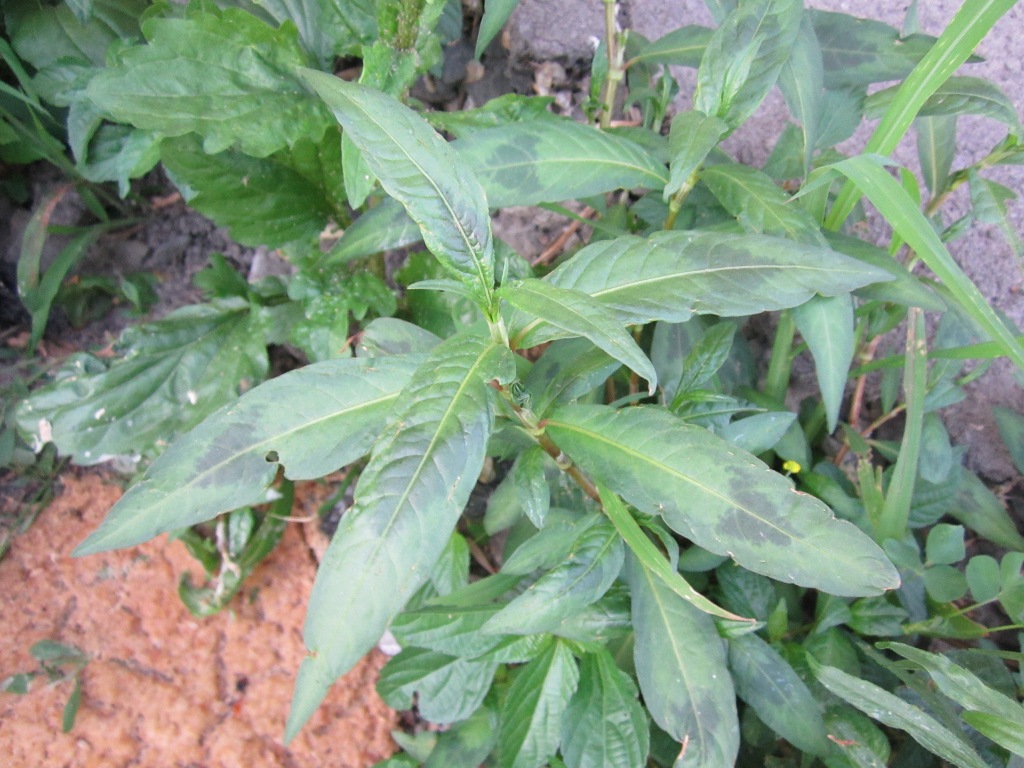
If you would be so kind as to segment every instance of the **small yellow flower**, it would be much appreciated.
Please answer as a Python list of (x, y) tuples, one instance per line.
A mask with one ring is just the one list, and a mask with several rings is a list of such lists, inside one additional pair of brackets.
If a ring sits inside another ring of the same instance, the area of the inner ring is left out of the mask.
[(797, 474), (801, 471), (802, 467), (798, 462), (792, 460), (788, 460), (783, 463), (782, 469), (788, 474)]

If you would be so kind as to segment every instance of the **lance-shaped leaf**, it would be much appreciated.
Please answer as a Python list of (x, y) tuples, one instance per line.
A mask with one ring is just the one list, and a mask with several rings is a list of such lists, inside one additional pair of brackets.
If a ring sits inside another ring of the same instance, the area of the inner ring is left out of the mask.
[[(618, 360), (649, 382), (649, 391), (653, 392), (657, 383), (657, 374), (653, 365), (633, 339), (621, 326), (615, 314), (586, 294), (577, 290), (562, 288), (538, 279), (528, 279), (504, 285), (498, 293), (502, 299), (529, 316), (542, 318), (552, 325), (570, 334), (583, 336), (609, 355)], [(519, 344), (521, 340), (514, 325), (509, 331), (513, 342)]]
[(79, 464), (94, 464), (118, 455), (135, 455), (160, 448), (160, 443), (184, 432), (239, 395), (239, 391), (264, 379), (268, 365), (262, 324), (244, 299), (229, 299), (210, 304), (183, 307), (159, 321), (132, 327), (123, 333), (116, 346), (126, 354), (109, 364), (85, 353), (69, 359), (52, 384), (35, 392), (18, 411), (18, 426), (41, 444), (51, 441)]
[[(741, 316), (793, 307), (803, 303), (816, 294), (837, 295), (871, 283), (892, 280), (890, 273), (825, 248), (798, 244), (789, 240), (766, 235), (752, 235), (699, 231), (659, 232), (647, 238), (625, 236), (588, 245), (546, 277), (546, 283), (587, 293), (615, 312), (620, 324), (642, 324), (653, 321), (684, 322), (695, 314), (714, 314), (720, 316)], [(566, 334), (540, 319), (530, 321), (516, 318), (509, 324), (519, 328), (519, 345), (529, 347)]]
[(143, 26), (149, 44), (122, 51), (118, 64), (90, 80), (88, 98), (119, 121), (174, 137), (195, 131), (203, 137), (206, 152), (217, 153), (237, 144), (245, 153), (262, 158), (305, 137), (318, 140), (331, 121), (325, 109), (310, 98), (295, 70), (309, 63), (290, 24), (276, 29), (240, 9), (218, 10), (209, 3), (200, 11), (189, 11), (184, 18), (150, 18)]
[(848, 674), (834, 667), (820, 665), (811, 657), (811, 667), (818, 681), (834, 694), (876, 720), (891, 727), (903, 730), (929, 751), (943, 759), (963, 768), (983, 768), (986, 764), (977, 754), (962, 735), (949, 730), (920, 708), (905, 701), (874, 684)]
[(697, 90), (694, 97), (694, 107), (706, 114), (721, 118), (733, 129), (745, 122), (757, 108), (774, 85), (799, 33), (803, 8), (800, 0), (755, 0), (742, 4), (728, 15), (709, 40), (698, 70)]
[(369, 87), (347, 82), (322, 72), (303, 70), (303, 77), (331, 109), (388, 194), (400, 202), (420, 228), (425, 244), (446, 268), (468, 285), (489, 305), (494, 281), (493, 267), (494, 259), (491, 229), (486, 197), (471, 167), (417, 114), (393, 98)]
[(823, 502), (794, 490), (791, 483), (755, 458), (703, 429), (683, 422), (662, 408), (636, 407), (617, 411), (605, 406), (568, 406), (556, 410), (546, 424), (546, 434), (578, 465), (643, 512), (661, 515), (670, 527), (711, 552), (729, 556), (747, 569), (784, 581), (840, 595), (875, 595), (900, 584), (896, 570), (875, 543), (852, 524), (835, 518)]
[(508, 349), (471, 336), (455, 336), (437, 347), (415, 373), (400, 398), (402, 404), (382, 436), (356, 486), (354, 507), (344, 516), (320, 566), (309, 603), (304, 639), (310, 652), (300, 669), (285, 738), (291, 739), (312, 714), (335, 679), (354, 665), (378, 640), (384, 629), (431, 573), (480, 474), (493, 419), (486, 381), (493, 379), (508, 381), (514, 377), (514, 362)]
[[(973, 114), (986, 116), (1004, 123), (1012, 129), (1020, 130), (1020, 119), (1013, 103), (995, 84), (977, 77), (951, 77), (938, 87), (919, 110), (918, 117), (950, 116)], [(865, 114), (870, 119), (880, 119), (895, 101), (900, 89), (898, 85), (872, 94), (865, 102)]]
[(432, 650), (444, 654), (466, 658), (475, 658), (490, 651), (503, 641), (503, 637), (481, 633), (480, 628), (502, 609), (498, 604), (476, 604), (468, 606), (431, 606), (400, 614), (391, 625), (390, 630), (402, 646), (413, 646)]
[(376, 688), (386, 704), (398, 710), (411, 709), (415, 700), (419, 713), (427, 720), (437, 723), (452, 723), (466, 719), (477, 710), (490, 688), (497, 662), (475, 661), (451, 657), (434, 651), (408, 647), (394, 657), (382, 670)]
[(617, 668), (609, 652), (602, 648), (594, 653), (589, 653), (582, 657), (578, 688), (570, 703), (563, 723), (561, 753), (568, 768), (632, 768), (646, 763), (649, 746), (649, 727), (643, 709), (637, 700), (637, 689), (630, 676)]
[(776, 732), (802, 751), (821, 756), (827, 754), (829, 745), (821, 708), (802, 679), (779, 653), (755, 634), (747, 634), (729, 639), (729, 664), (739, 696), (753, 708), (760, 718)]
[(564, 713), (578, 685), (579, 670), (571, 652), (563, 642), (555, 640), (542, 654), (520, 669), (508, 691), (502, 711), (499, 739), (499, 764), (504, 768), (538, 768), (546, 763), (554, 754), (559, 745)]
[(794, 319), (814, 358), (817, 377), (826, 414), (828, 428), (830, 432), (835, 430), (855, 347), (854, 328), (854, 307), (849, 293), (832, 297), (815, 297), (794, 310)]
[(669, 180), (665, 167), (638, 144), (568, 119), (548, 118), (477, 131), (454, 144), (462, 161), (473, 167), (487, 192), (488, 203), (494, 208), (578, 199), (619, 189), (636, 187), (659, 188)]
[(791, 198), (773, 182), (768, 175), (754, 168), (736, 163), (725, 163), (708, 167), (702, 171), (701, 178), (726, 209), (750, 231), (761, 234), (775, 235), (809, 245), (825, 245), (826, 241), (813, 217), (804, 208), (790, 202)]
[(801, 124), (804, 141), (804, 176), (809, 172), (813, 153), (818, 141), (818, 127), (823, 116), (824, 95), (823, 90), (824, 67), (820, 48), (810, 16), (805, 11), (801, 19), (800, 30), (794, 41), (790, 56), (780, 72), (779, 85), (790, 113)]
[(1021, 735), (1024, 730), (1024, 710), (1018, 702), (989, 686), (972, 672), (954, 663), (944, 656), (928, 652), (900, 643), (887, 643), (882, 645), (924, 668), (931, 677), (941, 692), (965, 708), (964, 718), (975, 728), (1015, 754), (1024, 754), (1024, 739)]
[(258, 502), (282, 465), (290, 480), (317, 478), (351, 462), (368, 452), (390, 415), (399, 393), (423, 357), (411, 356), (361, 360), (349, 359), (324, 361), (285, 374), (256, 387), (178, 440), (151, 465), (144, 477), (117, 502), (101, 526), (74, 551), (77, 556), (136, 544), (164, 532), (202, 522), (226, 511)]
[(326, 257), (328, 263), (342, 263), (384, 251), (399, 248), (418, 242), (421, 238), (420, 229), (398, 202), (392, 199), (386, 199), (361, 215), (346, 229), (342, 237)]
[(695, 25), (688, 25), (679, 28), (648, 44), (631, 60), (634, 65), (640, 63), (685, 66), (696, 68), (700, 63), (707, 45), (713, 34), (713, 29)]
[(553, 631), (564, 621), (602, 597), (621, 572), (624, 555), (622, 540), (611, 523), (601, 522), (586, 529), (573, 544), (564, 561), (543, 575), (484, 625), (484, 633), (529, 634)]
[(677, 114), (672, 121), (669, 137), (669, 142), (672, 155), (670, 166), (670, 179), (663, 189), (663, 196), (666, 201), (678, 191), (694, 172), (701, 166), (708, 155), (728, 131), (728, 125), (717, 117), (706, 115), (697, 109)]
[(647, 709), (656, 723), (683, 746), (675, 768), (733, 768), (738, 753), (739, 730), (733, 685), (727, 668), (724, 645), (710, 616), (685, 602), (631, 556), (626, 561), (632, 592), (632, 617), (636, 635), (634, 653), (637, 676)]

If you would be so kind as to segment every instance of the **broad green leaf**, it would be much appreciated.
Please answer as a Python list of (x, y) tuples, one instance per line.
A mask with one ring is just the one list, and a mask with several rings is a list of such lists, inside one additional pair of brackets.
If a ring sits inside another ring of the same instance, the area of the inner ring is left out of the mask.
[(599, 487), (600, 496), (605, 513), (611, 521), (637, 561), (638, 567), (655, 577), (672, 592), (701, 611), (720, 618), (732, 621), (753, 621), (730, 612), (716, 605), (692, 587), (662, 554), (641, 529), (619, 498), (605, 489)]
[[(891, 279), (886, 272), (832, 251), (766, 235), (752, 235), (702, 231), (658, 232), (644, 239), (630, 235), (590, 244), (550, 273), (545, 280), (553, 285), (585, 292), (615, 312), (620, 324), (643, 324), (658, 320), (680, 324), (695, 314), (742, 316), (792, 307), (804, 303), (816, 294), (837, 295), (871, 283)], [(529, 346), (566, 335), (539, 319), (522, 327), (520, 345)]]
[(390, 415), (399, 394), (421, 357), (362, 360), (331, 360), (301, 368), (261, 384), (211, 416), (165, 451), (130, 490), (117, 502), (102, 525), (74, 551), (77, 556), (133, 545), (167, 531), (193, 525), (235, 508), (257, 503), (282, 466), (290, 480), (318, 478), (358, 459), (370, 449)]
[(803, 681), (779, 653), (754, 633), (731, 638), (728, 642), (729, 663), (738, 696), (750, 705), (762, 720), (773, 730), (802, 751), (821, 756), (828, 752), (829, 744), (820, 706)]
[(757, 455), (773, 449), (786, 433), (796, 422), (796, 414), (788, 411), (777, 411), (757, 414), (733, 421), (717, 433), (725, 440), (750, 453)]
[(485, 4), (483, 15), (480, 22), (474, 56), (479, 59), (486, 49), (488, 45), (498, 34), (507, 21), (518, 4), (518, 0), (493, 0)]
[(1008, 718), (983, 712), (968, 711), (962, 714), (964, 722), (991, 740), (1018, 756), (1024, 756), (1024, 738), (1021, 733), (1021, 726), (1019, 718)]
[(514, 464), (512, 471), (514, 478), (513, 482), (522, 500), (523, 509), (528, 519), (538, 528), (543, 528), (550, 505), (550, 488), (547, 482), (545, 468), (551, 461), (541, 446), (532, 446), (521, 453)]
[(891, 749), (888, 739), (883, 731), (859, 711), (846, 705), (832, 705), (825, 712), (825, 722), (835, 747), (832, 755), (826, 759), (827, 768), (884, 768), (888, 765)]
[(325, 194), (323, 183), (306, 177), (289, 164), (286, 157), (276, 155), (266, 158), (256, 158), (234, 149), (212, 155), (205, 153), (198, 137), (190, 135), (161, 142), (161, 158), (169, 175), (189, 205), (229, 230), (233, 239), (251, 246), (265, 245), (274, 249), (298, 241), (306, 245), (316, 242), (333, 213)]
[[(529, 279), (506, 284), (499, 289), (498, 296), (522, 312), (535, 318), (542, 318), (552, 325), (570, 334), (582, 336), (648, 381), (649, 392), (653, 393), (657, 384), (657, 374), (652, 364), (630, 335), (621, 327), (615, 314), (590, 296), (578, 290), (562, 288), (539, 279)], [(509, 331), (513, 344), (519, 345), (518, 327), (512, 326)]]
[(478, 657), (494, 649), (505, 638), (480, 632), (481, 627), (501, 609), (500, 605), (487, 603), (468, 606), (428, 606), (414, 611), (402, 613), (393, 621), (390, 630), (403, 647), (410, 646), (428, 649), (446, 655), (470, 659)]
[(428, 577), (445, 547), (482, 467), (493, 418), (486, 381), (511, 381), (515, 366), (507, 349), (470, 336), (456, 336), (437, 347), (415, 373), (400, 397), (401, 404), (376, 445), (355, 489), (355, 505), (344, 515), (319, 569), (309, 603), (304, 639), (311, 652), (300, 668), (286, 734), (290, 740), (312, 714), (335, 679), (354, 665), (377, 641), (387, 625)]
[(830, 691), (866, 714), (884, 724), (905, 731), (916, 741), (932, 753), (962, 768), (984, 768), (985, 763), (960, 734), (950, 731), (918, 707), (909, 703), (874, 684), (848, 674), (834, 667), (821, 665), (810, 659), (815, 677)]
[[(884, 216), (896, 232), (940, 279), (949, 293), (973, 321), (983, 328), (1017, 366), (1024, 369), (1024, 351), (1013, 335), (1000, 319), (977, 288), (963, 272), (931, 226), (903, 188), (875, 159), (865, 156), (856, 156), (827, 167), (848, 177)], [(988, 3), (996, 0), (984, 0)]]
[(470, 717), (439, 734), (436, 745), (422, 768), (478, 768), (492, 751), (497, 741), (498, 719), (495, 710), (482, 706)]
[(808, 9), (821, 49), (825, 71), (824, 82), (827, 88), (834, 89), (854, 87), (861, 88), (876, 82), (899, 80), (907, 76), (933, 45), (935, 38), (922, 35), (911, 35), (902, 39), (898, 30), (879, 21), (858, 18), (848, 14)]
[(610, 653), (603, 648), (596, 652), (584, 655), (581, 661), (579, 686), (570, 702), (563, 721), (561, 753), (567, 768), (634, 768), (645, 764), (649, 747), (649, 728), (646, 716), (637, 699), (637, 688), (631, 678), (617, 667)]
[(125, 198), (130, 190), (130, 181), (146, 174), (160, 161), (160, 136), (155, 132), (138, 130), (127, 126), (106, 124), (100, 126), (89, 142), (87, 156), (77, 166), (84, 179), (96, 183), (117, 182), (119, 195)]
[[(923, 104), (917, 114), (919, 118), (972, 114), (985, 116), (999, 121), (1014, 129), (1020, 129), (1020, 120), (1013, 102), (994, 84), (989, 81), (974, 77), (954, 76), (942, 83)], [(901, 86), (894, 86), (870, 95), (865, 102), (866, 116), (870, 119), (879, 119), (887, 112), (896, 99)]]
[(475, 132), (455, 142), (454, 146), (461, 160), (472, 167), (486, 190), (488, 203), (493, 208), (580, 199), (622, 188), (644, 187), (658, 189), (668, 181), (668, 175), (663, 165), (638, 144), (568, 119), (548, 118), (532, 121), (525, 121)]
[(79, 464), (94, 464), (118, 455), (135, 455), (160, 449), (167, 441), (189, 429), (266, 376), (268, 365), (262, 325), (245, 300), (234, 299), (181, 308), (159, 321), (131, 327), (123, 333), (115, 348), (124, 355), (109, 364), (85, 353), (73, 356), (60, 370), (55, 381), (33, 393), (18, 411), (18, 425), (41, 445), (51, 441)]
[(995, 406), (992, 411), (1001, 440), (1006, 447), (1014, 464), (1020, 472), (1024, 473), (1024, 432), (1024, 417), (1013, 410), (1002, 406)]
[(875, 543), (848, 522), (835, 519), (830, 510), (815, 498), (795, 491), (788, 480), (706, 430), (684, 423), (663, 409), (639, 406), (618, 411), (602, 406), (561, 407), (547, 420), (546, 433), (569, 457), (628, 502), (647, 514), (661, 515), (673, 529), (711, 552), (728, 555), (747, 569), (789, 582), (844, 596), (878, 594), (899, 584), (898, 574)]
[(609, 588), (621, 571), (624, 555), (622, 542), (614, 526), (606, 522), (588, 527), (574, 543), (563, 562), (543, 575), (484, 625), (482, 632), (493, 634), (533, 634), (555, 631), (563, 621), (599, 599)]
[(644, 46), (641, 50), (630, 62), (630, 64), (654, 64), (683, 66), (695, 68), (699, 66), (706, 47), (713, 34), (713, 29), (695, 25), (685, 25)]
[(514, 549), (502, 565), (501, 573), (525, 576), (541, 569), (550, 571), (564, 562), (584, 532), (601, 521), (601, 516), (595, 512), (582, 517), (551, 520), (535, 534)]
[(829, 433), (836, 429), (855, 346), (854, 321), (854, 305), (849, 293), (832, 297), (816, 296), (806, 303), (794, 309), (793, 316), (797, 327), (814, 357), (817, 378), (825, 410)]
[(201, 9), (189, 10), (184, 18), (151, 18), (144, 23), (147, 44), (122, 51), (117, 64), (91, 79), (87, 96), (116, 120), (159, 132), (166, 136), (180, 136), (193, 131), (201, 134), (206, 152), (218, 153), (236, 144), (244, 153), (263, 158), (306, 137), (317, 142), (331, 121), (325, 109), (310, 98), (295, 70), (308, 63), (290, 24), (276, 30), (242, 10), (229, 8), (221, 12), (208, 4)]
[(791, 198), (773, 182), (770, 177), (754, 168), (736, 163), (726, 163), (707, 167), (701, 173), (701, 179), (731, 214), (739, 219), (746, 229), (757, 234), (776, 235), (809, 245), (826, 245), (819, 226), (805, 209), (790, 202)]
[(678, 384), (671, 390), (664, 380), (666, 371), (661, 372), (666, 398), (672, 398), (672, 406), (677, 406), (685, 395), (709, 382), (722, 367), (730, 355), (737, 328), (736, 324), (728, 321), (720, 321), (703, 331), (695, 344), (686, 341), (681, 344), (668, 343), (673, 336), (682, 341), (686, 332), (682, 325), (674, 324), (660, 324), (655, 331), (655, 339), (652, 345), (652, 358), (658, 348), (665, 349), (667, 355), (676, 350), (685, 351), (685, 357), (673, 363), (669, 370), (678, 377)]
[(695, 110), (678, 113), (672, 121), (669, 137), (671, 155), (670, 170), (670, 181), (664, 186), (663, 196), (666, 201), (681, 189), (685, 183), (694, 184), (688, 180), (700, 167), (711, 151), (728, 131), (728, 126), (720, 119)]
[(343, 235), (326, 257), (327, 264), (339, 264), (388, 250), (396, 249), (418, 242), (422, 237), (420, 229), (396, 200), (386, 199), (362, 214), (346, 229)]
[(926, 670), (940, 691), (966, 710), (963, 714), (965, 721), (977, 728), (976, 722), (982, 726), (978, 729), (997, 743), (1017, 754), (1024, 754), (1024, 710), (1018, 702), (990, 687), (973, 673), (944, 656), (927, 652), (899, 643), (885, 643), (881, 647), (891, 650)]
[(477, 710), (490, 688), (497, 663), (473, 661), (451, 657), (437, 652), (418, 648), (407, 648), (391, 659), (381, 671), (377, 686), (378, 692), (385, 703), (397, 710), (410, 710), (415, 702), (418, 712), (424, 719), (436, 723), (451, 723), (465, 720)]
[(933, 198), (947, 188), (951, 169), (956, 150), (956, 133), (957, 121), (955, 116), (942, 116), (938, 117), (918, 117), (915, 122), (918, 156), (925, 183)]
[(437, 346), (442, 340), (435, 335), (410, 322), (390, 317), (382, 317), (375, 319), (365, 326), (356, 347), (357, 355), (362, 358), (381, 357), (418, 352), (428, 352)]
[(803, 135), (803, 177), (810, 171), (812, 156), (818, 142), (818, 128), (823, 115), (824, 93), (824, 68), (822, 55), (810, 15), (803, 12), (799, 32), (795, 38), (791, 52), (779, 75), (779, 86), (791, 115), (801, 124)]
[(280, 24), (291, 21), (297, 27), (300, 39), (319, 67), (323, 69), (329, 69), (335, 57), (358, 55), (362, 46), (376, 39), (377, 23), (375, 3), (371, 0), (254, 0), (262, 10), (271, 16)]
[(592, 391), (599, 386), (620, 367), (620, 363), (584, 338), (573, 338), (553, 342), (534, 365), (524, 380), (524, 388), (531, 396), (530, 408), (539, 416), (543, 416), (552, 404), (559, 403), (569, 403)]
[(957, 520), (986, 539), (1010, 550), (1024, 551), (1024, 539), (1018, 531), (1016, 524), (998, 497), (973, 473), (963, 467), (953, 469), (960, 474), (956, 495), (956, 501), (949, 513)]
[(754, 112), (774, 85), (797, 39), (803, 9), (800, 0), (752, 0), (731, 11), (708, 41), (698, 72), (694, 106), (697, 110), (722, 119), (733, 129), (744, 123)]
[(654, 721), (683, 746), (675, 763), (676, 768), (733, 768), (739, 748), (739, 733), (734, 692), (723, 643), (711, 618), (679, 597), (631, 556), (626, 564), (632, 591), (632, 617), (636, 635), (634, 653), (637, 676), (646, 707)]
[(538, 768), (546, 763), (554, 754), (559, 745), (564, 715), (577, 686), (580, 674), (575, 659), (564, 642), (554, 641), (543, 653), (517, 672), (508, 690), (502, 710), (498, 747), (499, 764), (504, 768)]
[[(892, 153), (925, 103), (935, 92), (971, 55), (973, 51), (998, 20), (1015, 4), (1015, 0), (979, 0), (963, 5), (935, 43), (915, 66), (901, 86), (892, 103), (864, 148), (864, 154), (888, 155)], [(870, 195), (867, 189), (854, 189), (861, 186), (855, 178), (850, 180), (841, 191), (826, 221), (828, 229), (838, 230), (862, 194)], [(883, 214), (890, 217), (889, 211), (883, 210)], [(910, 246), (918, 250), (908, 239)]]
[(890, 281), (874, 283), (856, 290), (856, 294), (864, 298), (893, 302), (908, 306), (916, 306), (929, 311), (944, 312), (949, 308), (938, 294), (929, 288), (883, 249), (865, 241), (839, 233), (827, 232), (826, 238), (830, 246), (837, 251), (889, 273), (892, 277)]
[(444, 266), (473, 290), (489, 307), (494, 284), (492, 235), (486, 198), (471, 166), (459, 158), (450, 146), (414, 112), (393, 98), (378, 91), (319, 72), (303, 69), (303, 77), (331, 109), (389, 195), (398, 200), (421, 229), (424, 242)]

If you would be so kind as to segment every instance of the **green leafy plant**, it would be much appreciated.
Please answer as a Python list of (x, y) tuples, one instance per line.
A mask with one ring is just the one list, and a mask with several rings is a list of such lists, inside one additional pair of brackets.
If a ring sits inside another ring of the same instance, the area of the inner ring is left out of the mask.
[(80, 674), (91, 658), (75, 647), (49, 640), (42, 640), (32, 645), (28, 652), (40, 663), (37, 670), (15, 674), (0, 682), (0, 691), (13, 694), (27, 694), (34, 680), (38, 678), (46, 679), (48, 685), (56, 685), (69, 681), (73, 683), (72, 690), (64, 707), (62, 719), (62, 733), (69, 733), (73, 728), (81, 702), (82, 692)]
[[(1019, 341), (958, 267), (945, 246), (971, 222), (945, 223), (941, 206), (955, 186), (972, 185), (975, 221), (1004, 217), (1007, 192), (980, 177), (990, 165), (1020, 161), (1016, 112), (991, 84), (951, 76), (1012, 2), (966, 4), (938, 40), (780, 0), (710, 3), (717, 29), (684, 28), (652, 42), (615, 27), (613, 3), (588, 105), (600, 128), (551, 115), (537, 99), (507, 96), (459, 115), (419, 114), (396, 98), (437, 59), (448, 3), (302, 3), (288, 20), (282, 5), (157, 7), (145, 16), (142, 45), (120, 48), (86, 86), (84, 99), (110, 121), (159, 137), (160, 158), (185, 197), (244, 242), (281, 248), (297, 274), (250, 286), (218, 260), (199, 280), (212, 299), (121, 338), (125, 356), (110, 365), (81, 357), (18, 411), (20, 427), (88, 463), (112, 454), (145, 453), (157, 457), (76, 553), (92, 554), (216, 520), (213, 543), (182, 534), (214, 580), (210, 592), (182, 591), (199, 610), (220, 605), (280, 529), (268, 513), (256, 529), (252, 512), (282, 471), (288, 481), (316, 478), (357, 462), (354, 495), (317, 573), (303, 637), (310, 652), (300, 667), (286, 737), (295, 736), (331, 686), (390, 630), (403, 649), (383, 670), (378, 688), (387, 703), (451, 727), (390, 761), (392, 765), (763, 765), (998, 764), (1020, 757), (1018, 685), (988, 641), (995, 631), (1022, 627), (1020, 551), (967, 557), (964, 526), (1013, 551), (1023, 543), (1004, 507), (962, 466), (936, 411), (963, 395), (965, 361), (1005, 356), (1024, 366)], [(584, 200), (599, 214), (590, 242), (548, 271), (527, 263), (491, 231), (492, 208)], [(720, 147), (778, 84), (793, 116), (763, 170), (739, 164)], [(976, 112), (1007, 123), (1007, 137), (977, 164), (953, 172), (956, 115)], [(893, 230), (889, 250), (839, 232), (865, 196)], [(794, 414), (785, 407), (795, 355), (806, 349), (813, 358), (821, 397)], [(916, 121), (929, 202), (922, 204), (916, 178), (884, 157)], [(740, 324), (762, 311), (779, 313), (764, 377)], [(695, 101), (661, 133), (675, 87), (667, 65), (697, 67)], [(298, 343), (312, 363), (265, 382), (267, 343)], [(495, 461), (504, 474), (480, 522), (463, 514), (479, 477)], [(882, 118), (865, 154), (846, 159), (833, 149), (868, 113)], [(881, 370), (881, 417), (862, 427), (865, 376)], [(424, 243), (393, 276), (404, 290), (392, 295), (381, 251)], [(893, 639), (981, 642), (952, 658)], [(359, 83), (323, 71), (338, 54), (363, 56)], [(613, 128), (612, 113), (624, 90), (643, 125)], [(903, 324), (904, 351), (876, 359), (881, 337)], [(494, 33), (514, 4), (487, 5), (481, 40)], [(1009, 621), (989, 628), (970, 615), (997, 604)], [(902, 416), (901, 440), (879, 440), (877, 429)], [(935, 334), (927, 333), (923, 312), (946, 313)], [(330, 221), (344, 229), (335, 244), (320, 241)], [(902, 86), (867, 96), (868, 85), (896, 79)], [(492, 553), (481, 579), (469, 564)], [(446, 143), (426, 120), (458, 137)]]

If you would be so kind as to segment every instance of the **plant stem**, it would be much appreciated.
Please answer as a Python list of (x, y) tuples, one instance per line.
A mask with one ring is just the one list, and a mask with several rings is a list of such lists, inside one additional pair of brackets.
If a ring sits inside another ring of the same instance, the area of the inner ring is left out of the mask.
[(623, 59), (624, 55), (624, 46), (620, 44), (620, 37), (616, 23), (617, 0), (604, 0), (605, 10), (605, 26), (607, 61), (607, 72), (605, 77), (604, 94), (600, 118), (600, 127), (607, 130), (610, 126), (614, 110), (616, 94), (619, 83), (624, 77)]
[(792, 363), (792, 357), (791, 353), (796, 327), (792, 314), (789, 310), (785, 310), (780, 313), (767, 374), (764, 391), (766, 396), (775, 402), (780, 404), (784, 401), (791, 373)]
[(677, 217), (686, 199), (699, 180), (700, 167), (698, 166), (684, 182), (678, 191), (674, 195), (669, 204), (669, 212), (663, 224), (663, 229), (669, 231), (673, 229)]

